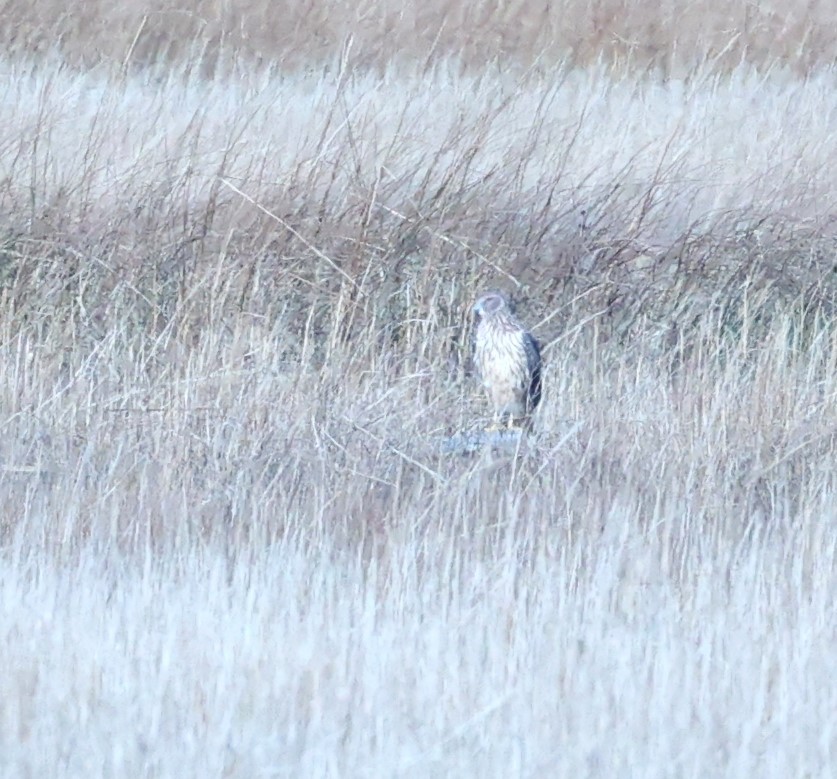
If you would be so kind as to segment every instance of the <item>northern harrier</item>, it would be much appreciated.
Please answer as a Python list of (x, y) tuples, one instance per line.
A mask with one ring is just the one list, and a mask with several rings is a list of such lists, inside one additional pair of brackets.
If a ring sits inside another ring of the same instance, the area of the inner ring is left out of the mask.
[(500, 292), (489, 292), (478, 299), (473, 309), (478, 318), (475, 337), (475, 363), (493, 405), (494, 417), (493, 427), (498, 428), (504, 423), (509, 427), (525, 423), (541, 399), (541, 360), (539, 344), (514, 316), (508, 299)]

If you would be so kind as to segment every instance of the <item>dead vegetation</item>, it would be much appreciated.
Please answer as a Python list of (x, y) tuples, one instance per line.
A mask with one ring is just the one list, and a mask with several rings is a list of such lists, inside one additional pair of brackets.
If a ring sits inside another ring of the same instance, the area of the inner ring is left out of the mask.
[[(407, 27), (359, 24), (335, 59), (336, 30), (322, 24), (323, 48), (303, 49), (319, 17), (301, 15), (293, 43), (248, 33), (259, 11), (220, 26), (239, 70), (213, 79), (181, 61), (153, 9), (102, 6), (90, 17), (56, 17), (63, 57), (7, 59), (0, 138), (0, 471), (4, 684), (0, 762), (4, 775), (558, 775), (817, 775), (833, 764), (835, 695), (827, 673), (833, 658), (837, 394), (834, 84), (829, 59), (825, 4), (811, 5), (804, 18), (768, 16), (785, 34), (758, 44), (746, 28), (718, 58), (702, 37), (726, 28), (698, 3), (680, 11), (664, 6), (659, 29), (641, 28), (669, 52), (672, 23), (706, 11), (706, 25), (683, 32), (687, 79), (616, 67), (614, 41), (639, 24), (632, 11), (597, 22), (610, 32), (578, 51), (558, 35), (548, 39), (576, 53), (551, 70), (477, 66), (501, 17), (490, 12), (462, 42), (462, 70), (451, 61), (455, 8), (428, 60), (391, 59)], [(509, 290), (545, 345), (545, 393), (534, 434), (518, 448), (453, 457), (439, 442), (480, 428), (488, 412), (470, 374), (468, 309), (476, 294), (490, 285)], [(20, 51), (32, 56), (51, 24), (30, 20), (47, 5), (18, 7)], [(514, 43), (533, 56), (550, 29), (537, 24)], [(79, 69), (84, 41), (94, 60), (158, 66)], [(430, 31), (429, 16), (413, 30), (416, 47)], [(302, 53), (329, 66), (301, 72)], [(246, 64), (257, 49), (273, 71)]]
[(431, 0), (413, 8), (396, 1), (303, 3), (293, 0), (210, 3), (194, 1), (174, 5), (156, 0), (127, 3), (116, 0), (92, 0), (72, 9), (51, 0), (3, 0), (0, 9), (7, 23), (0, 42), (16, 54), (50, 55), (57, 50), (66, 61), (83, 68), (102, 66), (117, 71), (174, 63), (196, 75), (217, 76), (242, 64), (245, 68), (277, 66), (286, 71), (328, 67), (352, 44), (348, 62), (352, 68), (398, 67), (421, 72), (448, 58), (470, 71), (531, 68), (548, 73), (558, 61), (581, 67), (604, 64), (614, 71), (634, 72), (638, 69), (665, 76), (685, 77), (702, 64), (728, 71), (744, 63), (769, 70), (780, 64), (800, 74), (834, 63), (837, 56), (837, 11), (830, 0), (793, 0), (784, 4), (736, 0), (720, 6), (712, 0), (662, 0), (654, 3), (619, 0), (569, 0), (507, 4), (479, 0), (468, 4)]

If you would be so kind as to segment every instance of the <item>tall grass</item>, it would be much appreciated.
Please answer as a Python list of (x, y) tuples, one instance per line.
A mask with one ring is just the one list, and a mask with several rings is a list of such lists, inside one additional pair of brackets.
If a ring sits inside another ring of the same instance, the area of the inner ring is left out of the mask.
[[(388, 49), (361, 68), (364, 28), (326, 66), (257, 68), (231, 27), (239, 70), (213, 79), (175, 58), (146, 69), (68, 66), (66, 47), (87, 39), (101, 56), (98, 34), (60, 20), (67, 33), (49, 55), (9, 57), (2, 65), (0, 148), (0, 524), (1, 770), (4, 776), (827, 776), (837, 748), (833, 683), (837, 338), (834, 328), (835, 109), (833, 71), (787, 58), (760, 69), (703, 56), (682, 79), (618, 68), (608, 57), (580, 69), (569, 55), (552, 68), (471, 67), (477, 52), (466, 39), (461, 58), (397, 59)], [(545, 396), (532, 434), (516, 452), (444, 453), (444, 437), (482, 425), (488, 414), (469, 363), (469, 304), (487, 285), (505, 288), (545, 346)], [(129, 47), (132, 61), (153, 24), (150, 10)]]
[(245, 61), (248, 67), (271, 66), (303, 70), (328, 64), (352, 41), (350, 62), (353, 67), (377, 68), (386, 63), (400, 63), (408, 70), (421, 69), (453, 55), (462, 68), (481, 73), (489, 62), (494, 71), (534, 66), (549, 72), (557, 59), (582, 67), (604, 62), (616, 70), (645, 69), (682, 78), (700, 63), (728, 69), (744, 63), (767, 68), (779, 62), (801, 74), (834, 63), (837, 53), (837, 10), (831, 0), (734, 0), (721, 4), (712, 0), (559, 0), (555, 2), (500, 3), (481, 0), (465, 3), (431, 0), (415, 6), (392, 0), (359, 2), (282, 0), (212, 3), (191, 0), (174, 4), (157, 0), (87, 0), (83, 6), (68, 6), (55, 0), (2, 0), (0, 10), (6, 23), (0, 33), (0, 43), (12, 51), (41, 54), (56, 50), (76, 67), (104, 66), (119, 72), (166, 61), (211, 76), (227, 71), (235, 61)]

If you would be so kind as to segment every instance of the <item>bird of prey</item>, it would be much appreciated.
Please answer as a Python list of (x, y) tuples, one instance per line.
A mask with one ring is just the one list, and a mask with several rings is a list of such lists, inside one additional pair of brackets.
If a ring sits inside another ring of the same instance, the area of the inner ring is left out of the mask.
[(488, 292), (478, 299), (473, 308), (477, 319), (474, 349), (475, 363), (493, 406), (493, 423), (490, 429), (528, 425), (531, 420), (531, 415), (541, 398), (541, 358), (539, 344), (514, 316), (510, 302), (506, 296), (499, 292)]

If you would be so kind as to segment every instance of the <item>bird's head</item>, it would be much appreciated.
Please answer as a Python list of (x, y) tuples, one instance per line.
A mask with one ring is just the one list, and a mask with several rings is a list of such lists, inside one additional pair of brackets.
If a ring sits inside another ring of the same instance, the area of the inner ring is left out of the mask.
[(499, 312), (505, 310), (510, 310), (510, 304), (508, 298), (501, 292), (493, 291), (485, 294), (480, 297), (473, 306), (473, 310), (475, 314), (481, 317)]

